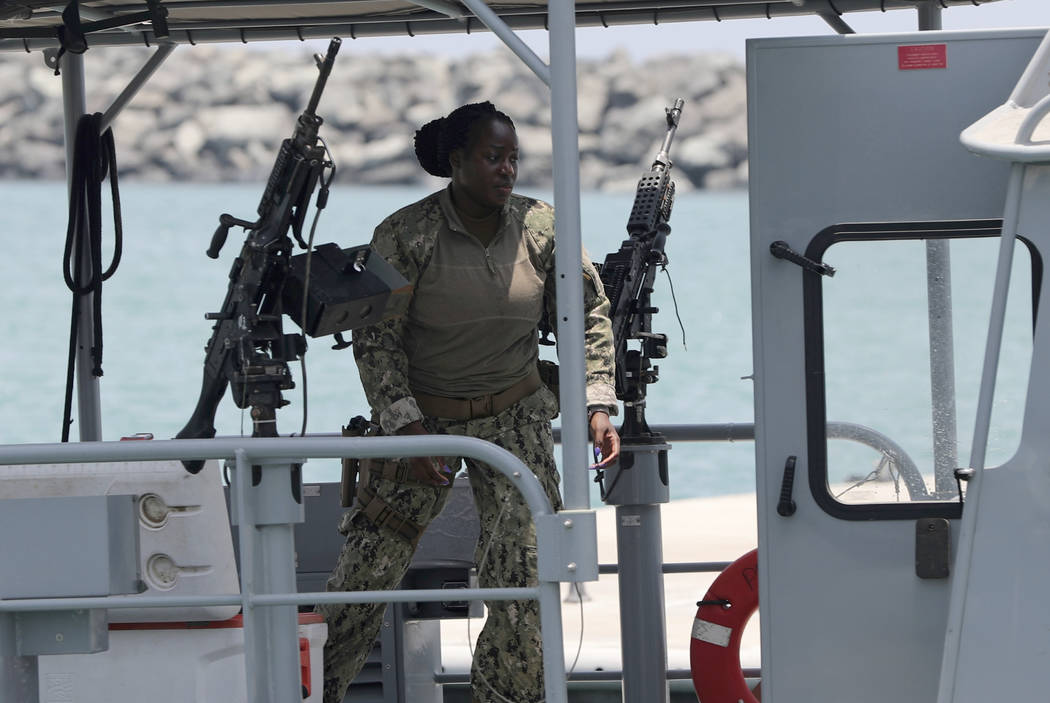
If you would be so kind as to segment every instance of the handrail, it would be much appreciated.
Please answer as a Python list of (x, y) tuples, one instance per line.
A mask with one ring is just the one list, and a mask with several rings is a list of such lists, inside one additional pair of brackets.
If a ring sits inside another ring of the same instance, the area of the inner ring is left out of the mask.
[[(1050, 161), (1050, 143), (1044, 140), (1033, 142), (1033, 135), (1050, 110), (1050, 98), (1047, 94), (1046, 74), (1050, 64), (1050, 35), (1045, 35), (1006, 102), (995, 108), (963, 130), (958, 138), (965, 147), (977, 154), (1021, 164), (1032, 163), (1045, 163)], [(1009, 231), (1004, 227), (1004, 238)]]
[[(604, 670), (571, 672), (568, 676), (569, 682), (597, 682), (618, 681), (622, 680), (622, 672), (614, 669), (602, 669)], [(462, 673), (445, 671), (435, 673), (434, 682), (443, 685), (454, 684), (469, 684), (469, 673)], [(692, 678), (692, 671), (688, 669), (667, 669), (666, 676), (667, 681), (678, 681)], [(745, 679), (761, 677), (761, 669), (747, 667), (740, 670)]]
[[(555, 514), (538, 479), (516, 456), (494, 444), (471, 437), (432, 435), (425, 437), (369, 437), (224, 438), (219, 439), (0, 445), (0, 465), (96, 462), (120, 462), (197, 459), (235, 459), (242, 468), (250, 462), (261, 464), (264, 471), (302, 462), (304, 457), (329, 458), (373, 458), (441, 455), (470, 457), (495, 468), (517, 486), (536, 521)], [(338, 593), (254, 593), (250, 579), (242, 579), (242, 593), (211, 596), (126, 596), (0, 600), (0, 613), (91, 608), (156, 607), (239, 604), (244, 608), (246, 636), (253, 607), (287, 606), (320, 602), (339, 603), (418, 601), (447, 601), (448, 593), (443, 589), (342, 592)], [(500, 600), (529, 599), (539, 600), (545, 679), (545, 693), (548, 703), (567, 703), (559, 581), (545, 579), (544, 569), (539, 570), (537, 587), (501, 589), (467, 589), (459, 592), (463, 598)], [(556, 532), (537, 529), (537, 556), (558, 553)], [(252, 552), (257, 529), (240, 529), (242, 552)], [(233, 471), (234, 490), (239, 491), (250, 481), (251, 471)], [(253, 515), (244, 525), (255, 525)], [(249, 660), (246, 640), (246, 667)]]
[[(897, 465), (912, 500), (930, 500), (930, 495), (917, 465), (902, 447), (889, 437), (869, 427), (854, 423), (828, 421), (826, 425), (827, 439), (841, 439), (860, 443), (884, 454)], [(663, 436), (667, 441), (718, 442), (753, 441), (755, 437), (755, 427), (753, 422), (719, 423), (651, 425), (651, 430)], [(560, 431), (554, 428), (554, 442), (560, 442)]]
[[(106, 609), (243, 605), (242, 594), (226, 594), (213, 596), (129, 596), (125, 595), (57, 598), (19, 599), (0, 599), (0, 612), (32, 612), (102, 608)], [(446, 601), (450, 598), (448, 589), (419, 589), (409, 590), (334, 592), (308, 592), (293, 594), (252, 595), (251, 602), (254, 606), (305, 605), (324, 603), (355, 603), (385, 602), (392, 603), (425, 601), (430, 602)], [(456, 597), (460, 600), (504, 600), (539, 599), (540, 589), (535, 587), (456, 589)]]
[(1047, 95), (1038, 101), (1025, 116), (1017, 132), (1015, 143), (1022, 146), (1030, 146), (1033, 135), (1035, 130), (1050, 110), (1050, 95)]

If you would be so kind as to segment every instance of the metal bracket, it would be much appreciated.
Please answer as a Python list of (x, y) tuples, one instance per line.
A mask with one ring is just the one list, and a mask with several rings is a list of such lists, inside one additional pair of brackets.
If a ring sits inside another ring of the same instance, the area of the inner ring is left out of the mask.
[(580, 582), (598, 580), (596, 513), (589, 510), (565, 510), (555, 514), (536, 516), (535, 521), (538, 548), (538, 570), (540, 581)]
[(44, 63), (46, 67), (57, 72), (59, 68), (60, 54), (60, 49), (51, 47), (43, 50)]
[(814, 261), (796, 252), (785, 242), (781, 240), (777, 240), (770, 245), (770, 252), (774, 257), (787, 260), (800, 266), (804, 269), (811, 272), (832, 277), (835, 273), (835, 269), (826, 263)]
[[(169, 31), (167, 23), (168, 9), (161, 4), (160, 0), (146, 0), (147, 10), (139, 12), (124, 14), (115, 14), (109, 17), (84, 23), (80, 22), (80, 12), (77, 0), (72, 0), (63, 12), (63, 18), (66, 32), (71, 32), (78, 41), (83, 40), (85, 35), (89, 33), (109, 29), (113, 29), (141, 23), (150, 22), (155, 37), (162, 38), (169, 36)], [(87, 50), (87, 45), (84, 41), (83, 50)], [(75, 50), (71, 47), (66, 47), (70, 52)]]
[(53, 655), (77, 653), (95, 653), (105, 651), (109, 648), (108, 626), (108, 611), (103, 609), (84, 609), (14, 613), (18, 655), (23, 656)]
[[(167, 23), (168, 9), (161, 4), (161, 0), (146, 0), (147, 11), (125, 14), (116, 14), (94, 21), (82, 22), (80, 0), (71, 0), (62, 11), (62, 23), (57, 29), (49, 27), (34, 28), (19, 30), (15, 34), (0, 29), (0, 38), (15, 36), (25, 39), (32, 38), (51, 38), (57, 36), (59, 47), (52, 56), (45, 54), (45, 64), (59, 75), (60, 70), (59, 61), (64, 53), (83, 54), (89, 49), (87, 35), (93, 32), (129, 26), (149, 21), (155, 37), (166, 38), (170, 34)], [(84, 8), (86, 15), (98, 15), (98, 10), (92, 8)]]
[(941, 579), (946, 578), (950, 575), (951, 553), (950, 545), (951, 537), (949, 520), (942, 518), (923, 518), (916, 521), (915, 530), (915, 563), (916, 575), (922, 579)]
[[(0, 575), (0, 593), (5, 599), (86, 597), (136, 594), (144, 590), (140, 577), (139, 520), (135, 495), (90, 495), (35, 498), (11, 498), (0, 501), (0, 551), (8, 564), (18, 564), (17, 568), (5, 568)], [(30, 541), (24, 537), (28, 534), (34, 538)]]

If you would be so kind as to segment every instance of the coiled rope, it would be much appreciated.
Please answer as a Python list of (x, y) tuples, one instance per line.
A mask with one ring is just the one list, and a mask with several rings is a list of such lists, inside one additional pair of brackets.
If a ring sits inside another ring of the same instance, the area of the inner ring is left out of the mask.
[[(73, 294), (72, 303), (64, 412), (61, 442), (68, 442), (72, 410), (72, 397), (81, 304), (85, 296), (92, 295), (94, 327), (91, 342), (92, 376), (102, 377), (102, 355), (103, 343), (101, 305), (102, 282), (110, 278), (118, 267), (122, 251), (122, 230), (115, 149), (112, 128), (100, 133), (102, 113), (83, 115), (78, 122), (75, 138), (70, 192), (69, 215), (63, 261), (63, 273), (66, 285)], [(112, 260), (106, 270), (102, 271), (102, 218), (101, 185), (107, 174), (110, 178), (115, 240)]]

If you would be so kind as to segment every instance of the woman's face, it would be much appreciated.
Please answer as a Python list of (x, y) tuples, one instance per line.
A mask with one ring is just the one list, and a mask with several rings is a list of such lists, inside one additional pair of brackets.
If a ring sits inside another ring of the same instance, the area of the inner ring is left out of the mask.
[(492, 118), (475, 126), (473, 138), (467, 149), (457, 150), (450, 154), (453, 188), (458, 206), (467, 210), (468, 214), (482, 215), (502, 207), (508, 199), (516, 180), (519, 154), (517, 137), (513, 128), (501, 119)]

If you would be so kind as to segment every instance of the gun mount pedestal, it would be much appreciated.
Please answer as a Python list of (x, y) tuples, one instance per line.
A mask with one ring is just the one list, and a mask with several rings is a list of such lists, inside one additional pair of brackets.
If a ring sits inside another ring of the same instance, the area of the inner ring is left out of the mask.
[(621, 458), (617, 463), (606, 470), (606, 481), (608, 486), (605, 503), (616, 506), (667, 503), (669, 499), (667, 452), (671, 447), (659, 433), (643, 435), (622, 434), (621, 439)]
[[(231, 521), (239, 527), (242, 589), (250, 582), (255, 595), (296, 592), (294, 525), (306, 520), (302, 498), (302, 463), (254, 464), (241, 453), (232, 469)], [(243, 612), (246, 671), (265, 672), (265, 682), (261, 683), (257, 677), (248, 677), (248, 700), (259, 703), (282, 703), (303, 699), (299, 666), (298, 614), (296, 605), (277, 605), (257, 606), (246, 604)], [(245, 541), (248, 529), (255, 531), (251, 542)]]
[(659, 433), (630, 434), (631, 415), (622, 429), (621, 458), (617, 465), (606, 470), (609, 489), (605, 498), (606, 504), (615, 505), (621, 630), (621, 646), (623, 653), (623, 700), (627, 703), (652, 703), (669, 700), (670, 692), (666, 674), (667, 669), (661, 520), (660, 505), (669, 501), (667, 454), (670, 447)]

